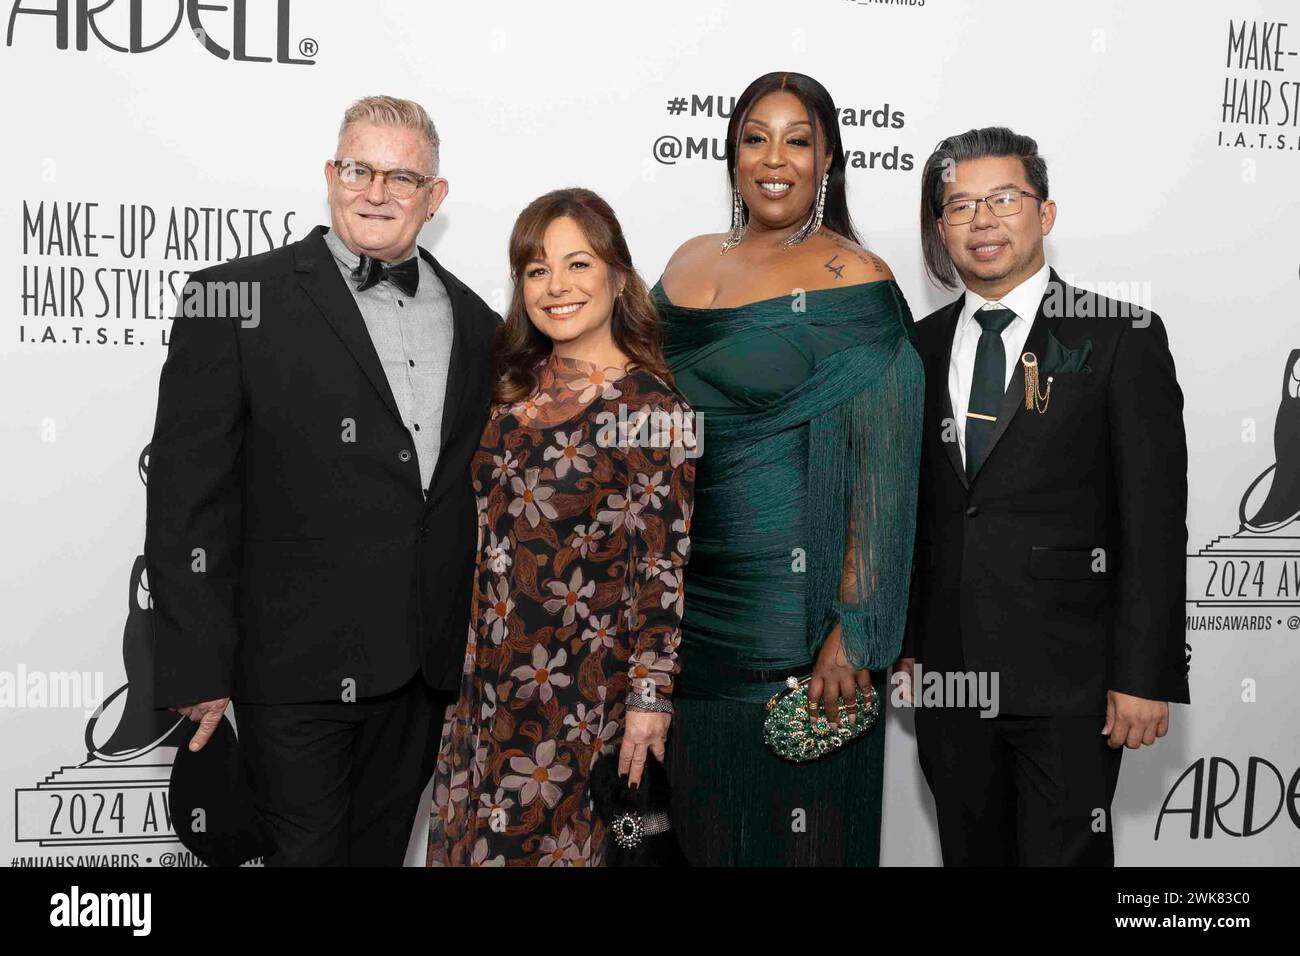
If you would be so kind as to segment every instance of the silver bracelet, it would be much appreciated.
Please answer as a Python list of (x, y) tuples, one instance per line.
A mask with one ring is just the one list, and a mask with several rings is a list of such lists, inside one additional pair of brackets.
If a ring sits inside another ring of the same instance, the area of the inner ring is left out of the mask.
[(629, 689), (625, 703), (626, 709), (632, 711), (664, 713), (673, 713), (673, 706), (670, 700), (663, 698), (646, 696), (634, 689)]

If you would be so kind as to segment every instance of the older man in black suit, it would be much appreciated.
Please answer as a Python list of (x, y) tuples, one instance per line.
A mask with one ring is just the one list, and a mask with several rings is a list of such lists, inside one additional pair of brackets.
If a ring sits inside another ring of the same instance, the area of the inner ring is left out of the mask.
[(443, 708), (456, 684), (465, 648), (476, 520), (468, 466), (488, 413), (496, 314), (416, 241), (446, 195), (435, 128), (419, 104), (385, 96), (355, 102), (344, 115), (335, 157), (324, 164), (332, 223), (281, 249), (202, 270), (191, 277), (193, 291), (223, 290), (257, 306), (254, 314), (216, 306), (222, 296), (193, 296), (207, 306), (176, 317), (161, 380), (151, 459), (145, 552), (155, 609), (156, 700), (199, 722), (191, 748), (201, 748), (233, 699), (254, 803), (276, 848), (267, 865), (400, 865), (421, 794), (431, 772)]

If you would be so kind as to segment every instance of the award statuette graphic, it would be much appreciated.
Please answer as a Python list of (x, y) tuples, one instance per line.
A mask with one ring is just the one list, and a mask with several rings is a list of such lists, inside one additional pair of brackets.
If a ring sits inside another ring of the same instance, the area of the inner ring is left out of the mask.
[[(1238, 531), (1218, 537), (1197, 553), (1188, 556), (1188, 603), (1203, 607), (1300, 607), (1300, 349), (1293, 349), (1284, 366), (1280, 401), (1273, 431), (1273, 461), (1248, 484), (1238, 504)], [(1300, 619), (1293, 615), (1289, 619), (1292, 631), (1300, 627)]]
[[(102, 846), (179, 842), (173, 831), (167, 800), (174, 749), (184, 743), (186, 718), (168, 710), (155, 710), (153, 698), (152, 607), (143, 554), (134, 559), (129, 584), (127, 614), (122, 643), (126, 683), (107, 696), (88, 721), (84, 733), (85, 760), (54, 771), (34, 787), (15, 790), (16, 842), (53, 846)], [(140, 479), (147, 484), (149, 446), (144, 447), (138, 461)]]

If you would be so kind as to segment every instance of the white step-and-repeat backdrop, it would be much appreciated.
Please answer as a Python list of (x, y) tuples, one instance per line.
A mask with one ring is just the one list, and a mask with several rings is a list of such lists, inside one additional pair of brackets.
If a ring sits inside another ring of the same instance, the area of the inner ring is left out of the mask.
[[(323, 173), (344, 107), (362, 94), (387, 93), (421, 101), (438, 125), (450, 195), (421, 241), (499, 311), (507, 301), (505, 245), (514, 216), (537, 194), (568, 184), (594, 188), (616, 208), (644, 277), (652, 283), (682, 239), (728, 225), (722, 137), (733, 100), (752, 78), (777, 68), (806, 72), (824, 83), (840, 107), (852, 213), (868, 245), (892, 266), (918, 318), (950, 298), (924, 281), (917, 228), (919, 168), (937, 140), (970, 127), (1000, 123), (1036, 137), (1047, 160), (1059, 214), (1048, 259), (1068, 281), (1157, 309), (1167, 324), (1185, 398), (1190, 457), (1187, 635), (1193, 705), (1173, 707), (1171, 734), (1154, 747), (1124, 754), (1115, 819), (1120, 864), (1300, 863), (1300, 701), (1300, 520), (1252, 533), (1241, 525), (1276, 482), (1300, 494), (1300, 10), (1293, 0), (1094, 0), (867, 0), (496, 3), (132, 0), (0, 0), (5, 131), (0, 189), (0, 424), (4, 448), (0, 590), (1, 864), (194, 865), (170, 833), (166, 804), (170, 720), (139, 707), (151, 612), (141, 556), (150, 433), (175, 292), (192, 269), (292, 242), (327, 218)], [(933, 806), (918, 769), (910, 714), (895, 711), (888, 727), (883, 863), (937, 864)]]

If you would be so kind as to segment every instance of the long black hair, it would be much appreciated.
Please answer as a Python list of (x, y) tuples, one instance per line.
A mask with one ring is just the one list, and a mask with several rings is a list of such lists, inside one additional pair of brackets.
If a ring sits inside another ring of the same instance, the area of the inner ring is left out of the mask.
[[(812, 142), (817, 143), (822, 134), (826, 137), (829, 174), (822, 224), (853, 242), (860, 242), (848, 211), (845, 183), (845, 160), (840, 131), (838, 112), (829, 93), (818, 81), (802, 73), (779, 71), (760, 76), (748, 85), (735, 104), (728, 126), (726, 138), (726, 158), (729, 189), (736, 190), (737, 143), (744, 123), (754, 104), (765, 95), (774, 92), (788, 92), (798, 97), (807, 110), (812, 128)], [(815, 166), (814, 181), (819, 184), (824, 170)], [(742, 221), (749, 222), (749, 211), (742, 201)]]

